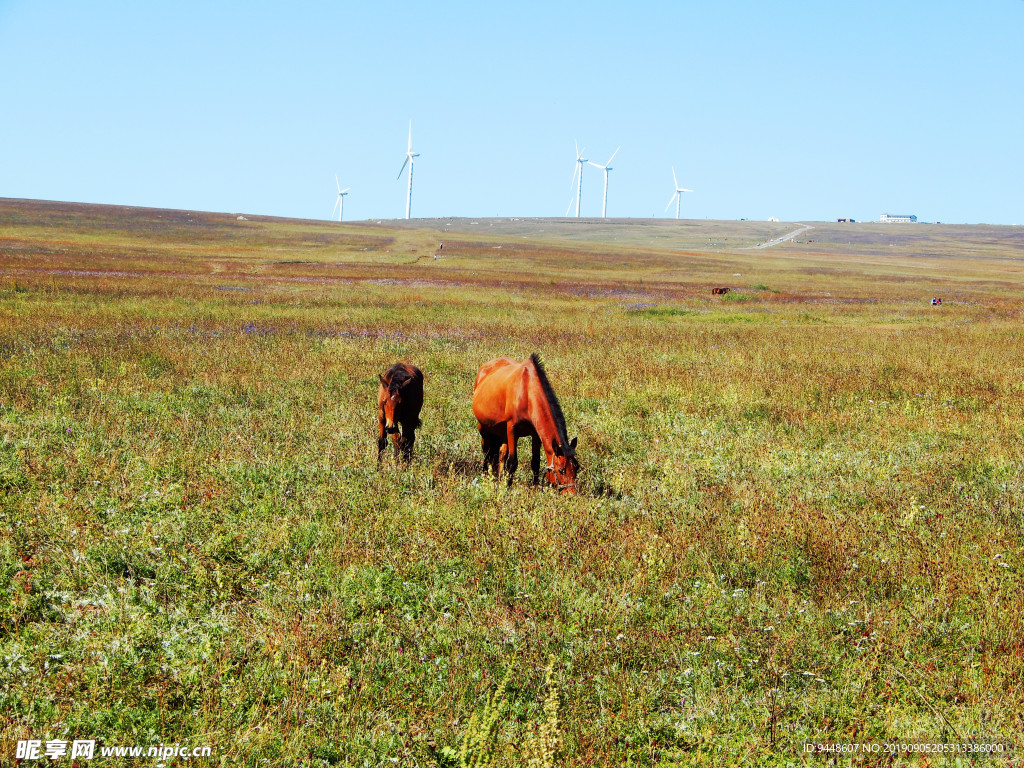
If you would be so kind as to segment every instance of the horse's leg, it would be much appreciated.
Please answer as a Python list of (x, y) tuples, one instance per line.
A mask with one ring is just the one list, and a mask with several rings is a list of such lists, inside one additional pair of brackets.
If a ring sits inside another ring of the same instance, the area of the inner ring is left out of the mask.
[(377, 442), (378, 454), (378, 463), (381, 461), (387, 444), (387, 439), (385, 431), (385, 424), (384, 420), (379, 418), (379, 433)]
[(413, 448), (415, 441), (415, 421), (411, 422), (404, 422), (402, 425), (402, 449), (403, 457), (406, 463), (411, 462), (413, 454)]
[(500, 478), (501, 468), (503, 464), (505, 447), (498, 438), (492, 436), (489, 450), (491, 473), (496, 481)]
[(497, 476), (497, 452), (494, 438), (485, 431), (482, 425), (478, 424), (478, 428), (481, 436), (481, 441), (482, 451), (484, 456), (483, 461), (482, 470), (485, 475), (490, 473), (491, 469)]
[(541, 442), (539, 437), (535, 435), (531, 438), (532, 447), (531, 466), (533, 477), (533, 484), (538, 485), (540, 481), (540, 456)]
[(397, 422), (396, 421), (395, 430), (391, 435), (392, 442), (396, 461), (400, 460), (400, 456), (402, 449), (403, 437), (398, 428)]
[(509, 424), (507, 430), (507, 449), (505, 455), (504, 467), (507, 474), (507, 484), (511, 486), (518, 463), (516, 439), (513, 426)]
[(501, 443), (495, 461), (495, 479), (499, 481), (504, 471), (508, 451), (508, 447), (506, 443)]

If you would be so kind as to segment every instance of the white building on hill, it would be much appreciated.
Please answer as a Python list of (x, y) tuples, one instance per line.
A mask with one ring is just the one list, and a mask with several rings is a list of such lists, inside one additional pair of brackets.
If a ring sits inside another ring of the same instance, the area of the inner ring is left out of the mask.
[(917, 215), (896, 215), (885, 213), (880, 216), (879, 221), (883, 223), (917, 223)]

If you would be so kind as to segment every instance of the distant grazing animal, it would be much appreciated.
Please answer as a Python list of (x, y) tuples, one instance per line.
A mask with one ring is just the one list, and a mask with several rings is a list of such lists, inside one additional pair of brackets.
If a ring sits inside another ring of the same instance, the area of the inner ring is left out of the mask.
[(387, 444), (387, 435), (391, 435), (397, 459), (400, 454), (407, 461), (411, 460), (415, 438), (415, 429), (422, 425), (419, 416), (423, 402), (423, 374), (417, 367), (404, 363), (395, 363), (383, 376), (379, 376), (380, 382), (377, 400), (379, 431), (377, 445), (379, 462), (382, 457)]
[(502, 357), (486, 363), (479, 369), (474, 386), (473, 410), (482, 440), (485, 473), (492, 468), (496, 478), (500, 477), (502, 466), (510, 485), (518, 465), (517, 440), (528, 435), (532, 441), (531, 467), (534, 485), (540, 481), (540, 448), (544, 449), (547, 458), (546, 479), (558, 492), (575, 495), (577, 491), (577, 475), (581, 468), (575, 454), (577, 439), (568, 440), (564, 416), (539, 357), (535, 352), (523, 363)]
[(732, 288), (726, 287), (717, 287), (712, 289), (712, 295), (724, 295), (730, 292)]

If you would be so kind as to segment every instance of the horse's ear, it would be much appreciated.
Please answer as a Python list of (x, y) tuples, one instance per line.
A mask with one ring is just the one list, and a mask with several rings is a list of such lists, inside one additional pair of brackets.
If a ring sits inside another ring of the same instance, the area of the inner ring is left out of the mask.
[(576, 447), (578, 438), (574, 437), (571, 441), (569, 445), (569, 448), (574, 451)]
[(559, 456), (564, 456), (563, 450), (557, 439), (552, 439), (552, 451), (554, 455)]
[(383, 376), (379, 374), (378, 373), (378, 377), (382, 386), (387, 386), (387, 384)]

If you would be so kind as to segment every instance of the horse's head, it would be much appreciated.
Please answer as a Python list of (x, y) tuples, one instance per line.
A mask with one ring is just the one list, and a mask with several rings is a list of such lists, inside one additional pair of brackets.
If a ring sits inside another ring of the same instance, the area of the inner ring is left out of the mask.
[(397, 433), (398, 429), (395, 422), (396, 409), (401, 405), (401, 391), (397, 382), (387, 380), (379, 375), (381, 386), (379, 393), (379, 406), (386, 433), (391, 434)]
[(552, 453), (550, 465), (545, 470), (547, 479), (550, 485), (555, 488), (558, 492), (573, 495), (577, 494), (577, 476), (580, 470), (580, 466), (575, 454), (575, 449), (577, 442), (577, 438), (573, 438), (567, 447), (563, 447), (556, 438), (552, 444)]

